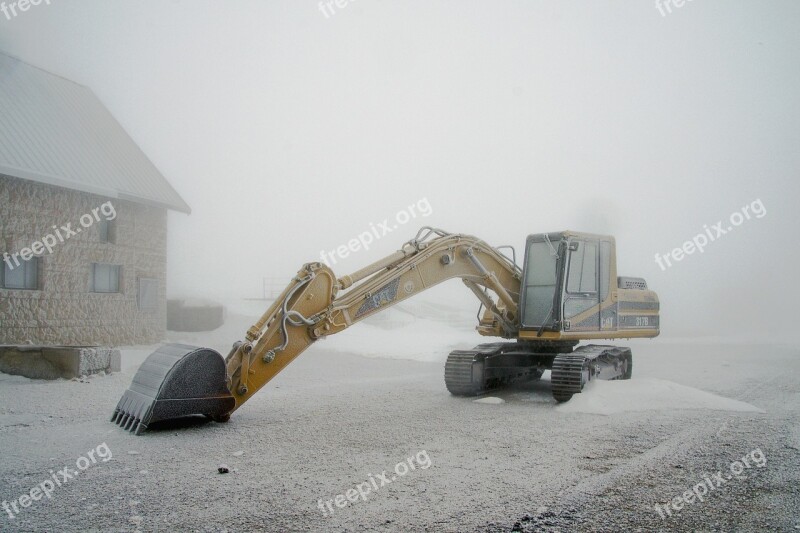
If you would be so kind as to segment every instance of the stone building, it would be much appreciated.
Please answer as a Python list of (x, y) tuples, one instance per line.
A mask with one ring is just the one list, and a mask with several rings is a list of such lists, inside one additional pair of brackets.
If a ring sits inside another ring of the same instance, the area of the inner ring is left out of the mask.
[(190, 209), (97, 98), (89, 89), (0, 53), (0, 268), (0, 345), (28, 344), (78, 346), (156, 343), (164, 338), (166, 322), (166, 263), (167, 209), (190, 213)]

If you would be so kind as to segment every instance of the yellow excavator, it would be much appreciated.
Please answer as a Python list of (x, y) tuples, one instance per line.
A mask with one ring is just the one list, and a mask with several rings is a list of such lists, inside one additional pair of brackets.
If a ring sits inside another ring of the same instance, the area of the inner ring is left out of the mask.
[(111, 421), (139, 435), (154, 422), (202, 414), (218, 422), (227, 422), (232, 413), (317, 340), (339, 332), (387, 308), (450, 278), (460, 278), (480, 301), (477, 330), (481, 335), (508, 339), (450, 353), (445, 364), (445, 385), (452, 394), (474, 396), (518, 382), (536, 380), (549, 368), (553, 397), (560, 402), (567, 401), (593, 379), (630, 379), (633, 361), (630, 348), (592, 344), (577, 346), (583, 339), (652, 338), (659, 334), (659, 299), (643, 279), (617, 276), (615, 238), (608, 236), (568, 231), (530, 235), (527, 239), (522, 269), (518, 266), (513, 246), (493, 247), (476, 237), (424, 227), (396, 253), (339, 279), (327, 265), (317, 262), (305, 264), (274, 303), (233, 347), (225, 359), (213, 349), (174, 344), (164, 345), (145, 360), (115, 410)]

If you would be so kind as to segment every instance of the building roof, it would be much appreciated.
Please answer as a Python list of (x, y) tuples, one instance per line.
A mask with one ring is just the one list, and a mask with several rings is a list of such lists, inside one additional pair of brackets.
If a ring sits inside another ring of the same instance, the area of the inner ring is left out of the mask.
[(0, 174), (66, 188), (190, 213), (191, 209), (120, 125), (90, 89), (0, 53)]

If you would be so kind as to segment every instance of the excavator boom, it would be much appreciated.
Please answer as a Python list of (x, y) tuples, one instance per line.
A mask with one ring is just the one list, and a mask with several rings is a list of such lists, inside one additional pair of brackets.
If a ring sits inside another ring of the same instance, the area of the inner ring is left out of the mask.
[(227, 370), (236, 403), (235, 409), (239, 407), (316, 340), (339, 332), (366, 318), (448, 279), (457, 278), (497, 293), (499, 300), (494, 306), (500, 328), (496, 333), (507, 338), (515, 337), (517, 329), (517, 304), (519, 296), (520, 270), (511, 260), (484, 242), (471, 236), (449, 234), (430, 228), (423, 228), (418, 236), (405, 244), (401, 250), (352, 274), (337, 279), (326, 265), (319, 263), (305, 264), (284, 292), (249, 331), (244, 342), (236, 345), (227, 358)]

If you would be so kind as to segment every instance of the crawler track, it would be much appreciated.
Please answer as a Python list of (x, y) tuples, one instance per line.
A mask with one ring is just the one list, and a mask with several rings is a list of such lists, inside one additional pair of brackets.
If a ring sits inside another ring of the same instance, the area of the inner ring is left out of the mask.
[[(481, 362), (481, 368), (476, 368), (476, 358), (480, 353), (475, 350), (462, 350), (451, 352), (446, 362), (445, 369), (445, 383), (448, 391), (455, 395), (466, 396), (472, 396), (477, 395), (484, 391), (484, 385), (482, 377), (483, 372)], [(480, 379), (473, 380), (474, 375)]]
[(630, 379), (632, 372), (632, 356), (629, 348), (610, 346), (587, 345), (579, 348), (573, 352), (560, 354), (554, 359), (551, 371), (552, 394), (558, 402), (568, 401), (575, 394), (581, 392), (586, 383), (593, 379), (611, 380), (624, 379)]
[(588, 357), (580, 353), (572, 353), (568, 354), (559, 354), (555, 359), (551, 371), (551, 379), (552, 393), (555, 399), (559, 402), (565, 402), (571, 399), (574, 394), (581, 392), (583, 387), (588, 380)]
[(520, 351), (517, 343), (493, 343), (480, 345), (470, 350), (457, 350), (450, 353), (445, 366), (445, 384), (452, 394), (462, 396), (474, 396), (505, 387), (516, 383), (538, 379), (543, 374), (544, 362), (553, 356), (546, 354), (537, 354)]

